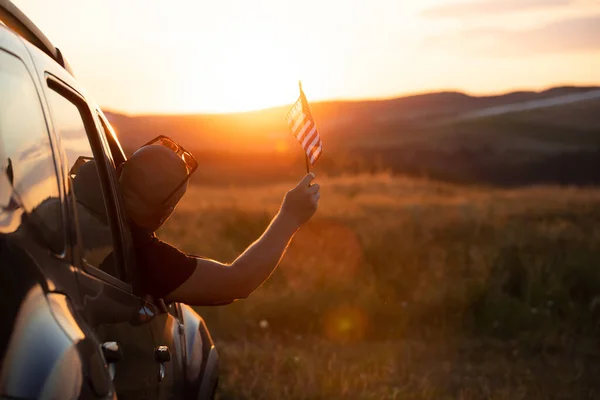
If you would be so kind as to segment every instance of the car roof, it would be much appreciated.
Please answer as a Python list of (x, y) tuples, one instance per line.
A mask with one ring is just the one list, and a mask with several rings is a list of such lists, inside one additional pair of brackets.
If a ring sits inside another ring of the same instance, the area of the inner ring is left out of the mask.
[(19, 35), (52, 58), (56, 62), (72, 75), (74, 75), (70, 66), (59, 49), (52, 44), (51, 42), (33, 22), (19, 9), (9, 0), (0, 0), (0, 21), (10, 29)]

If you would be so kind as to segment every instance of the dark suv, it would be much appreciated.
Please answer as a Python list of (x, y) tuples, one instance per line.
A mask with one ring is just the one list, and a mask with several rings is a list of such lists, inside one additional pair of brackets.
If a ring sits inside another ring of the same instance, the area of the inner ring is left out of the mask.
[[(140, 293), (136, 283), (145, 266), (137, 264), (115, 170), (127, 159), (117, 138), (102, 112), (77, 83), (61, 53), (10, 1), (0, 0), (0, 357), (0, 398), (21, 399), (128, 398), (212, 398), (217, 383), (218, 355), (202, 318), (187, 305), (162, 301)], [(103, 196), (90, 199), (90, 183), (99, 181), (78, 173), (89, 160), (94, 160)]]

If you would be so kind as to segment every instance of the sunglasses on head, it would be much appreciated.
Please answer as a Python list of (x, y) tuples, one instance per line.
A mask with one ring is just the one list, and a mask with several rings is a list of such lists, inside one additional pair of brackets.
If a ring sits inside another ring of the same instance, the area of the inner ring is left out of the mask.
[(166, 136), (160, 135), (147, 143), (143, 146), (159, 145), (171, 149), (184, 163), (187, 170), (187, 177), (160, 203), (162, 204), (166, 203), (189, 179), (191, 175), (195, 172), (198, 167), (198, 163), (189, 151), (185, 150), (182, 146)]

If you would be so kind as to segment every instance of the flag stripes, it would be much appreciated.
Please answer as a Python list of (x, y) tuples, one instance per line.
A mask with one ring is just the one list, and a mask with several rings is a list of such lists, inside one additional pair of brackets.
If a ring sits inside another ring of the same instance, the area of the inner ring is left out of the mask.
[(322, 152), (322, 145), (315, 122), (310, 112), (306, 98), (302, 90), (299, 98), (287, 115), (286, 120), (293, 134), (296, 138), (303, 148), (311, 164), (315, 164)]

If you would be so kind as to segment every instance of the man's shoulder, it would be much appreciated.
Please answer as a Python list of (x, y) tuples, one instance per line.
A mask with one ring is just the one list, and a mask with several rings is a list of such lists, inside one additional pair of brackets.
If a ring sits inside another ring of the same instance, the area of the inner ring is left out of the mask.
[(157, 236), (155, 232), (150, 232), (141, 230), (137, 230), (133, 235), (135, 249), (139, 259), (142, 259), (153, 264), (160, 263), (167, 263), (171, 264), (178, 263), (185, 263), (187, 264), (193, 261), (195, 262), (195, 258), (186, 254), (173, 245), (162, 240)]

